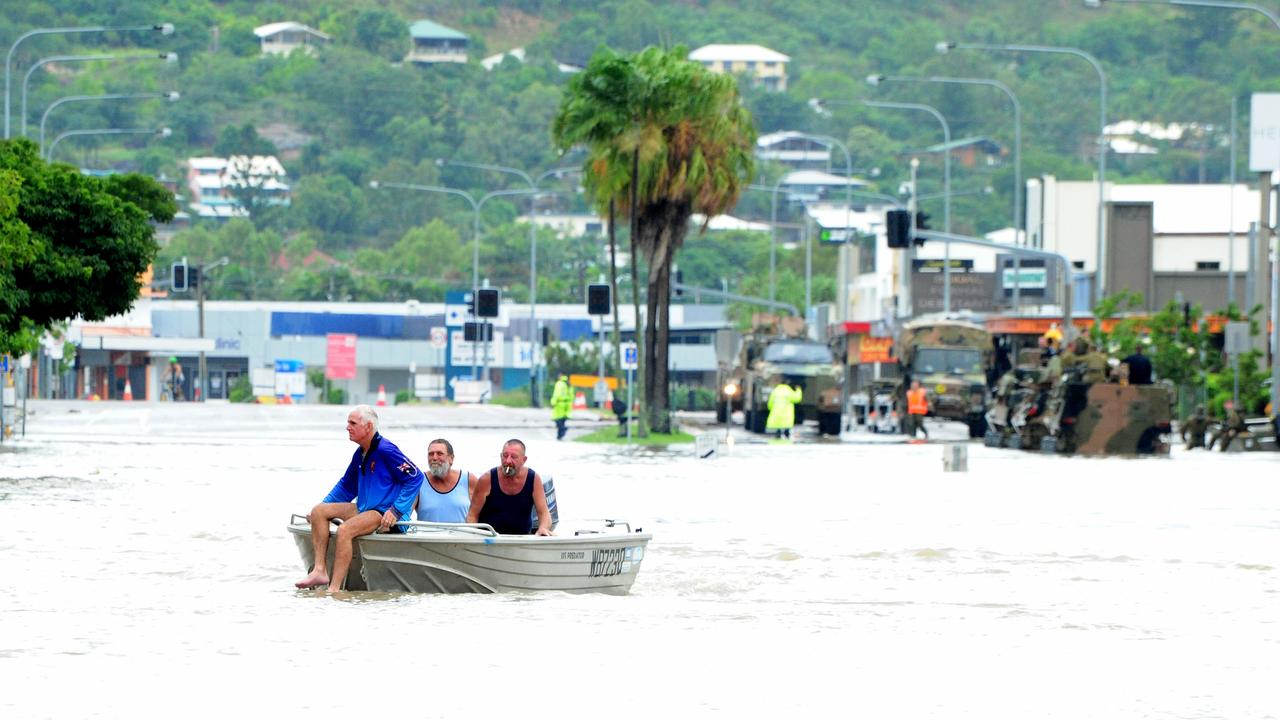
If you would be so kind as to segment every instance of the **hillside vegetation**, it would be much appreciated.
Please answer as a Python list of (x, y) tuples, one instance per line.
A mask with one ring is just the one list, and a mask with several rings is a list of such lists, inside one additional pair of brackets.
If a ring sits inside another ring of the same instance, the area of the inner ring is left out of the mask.
[[(910, 83), (871, 87), (862, 80), (870, 73), (988, 78), (1008, 83), (1023, 104), (1023, 174), (1087, 180), (1094, 173), (1098, 86), (1094, 71), (1081, 59), (1055, 55), (933, 50), (938, 40), (1078, 47), (1099, 58), (1109, 76), (1109, 118), (1200, 124), (1206, 130), (1177, 142), (1155, 142), (1159, 155), (1110, 159), (1110, 176), (1119, 182), (1219, 182), (1228, 176), (1227, 128), (1232, 96), (1240, 97), (1239, 157), (1247, 153), (1247, 93), (1280, 88), (1280, 57), (1270, 50), (1280, 33), (1258, 13), (1124, 4), (1091, 11), (1070, 0), (870, 1), (766, 0), (734, 2), (555, 1), (477, 2), (319, 0), (267, 2), (196, 0), (9, 2), (0, 19), (0, 44), (33, 28), (174, 23), (178, 32), (169, 38), (141, 32), (41, 36), (24, 42), (14, 57), (13, 123), (17, 127), (22, 76), (37, 58), (88, 53), (174, 50), (182, 57), (176, 66), (144, 61), (63, 64), (31, 76), (26, 125), (34, 136), (45, 107), (62, 96), (180, 90), (180, 102), (78, 103), (62, 107), (49, 119), (49, 136), (74, 128), (172, 127), (166, 139), (79, 138), (59, 144), (56, 159), (88, 167), (134, 170), (180, 179), (186, 156), (266, 151), (282, 157), (293, 184), (293, 205), (255, 213), (252, 220), (196, 227), (177, 235), (160, 257), (232, 258), (214, 291), (219, 297), (441, 300), (444, 288), (470, 285), (472, 210), (463, 200), (443, 195), (369, 188), (371, 179), (463, 188), (476, 194), (524, 185), (517, 177), (438, 164), (440, 158), (513, 166), (534, 175), (581, 161), (554, 153), (549, 128), (567, 78), (556, 63), (583, 65), (599, 45), (630, 53), (652, 44), (693, 48), (712, 42), (761, 44), (791, 56), (789, 88), (784, 94), (743, 88), (759, 132), (797, 130), (837, 137), (848, 145), (856, 169), (880, 168), (878, 192), (896, 193), (912, 153), (940, 141), (938, 125), (924, 115), (860, 107), (861, 98), (927, 103), (940, 108), (956, 137), (985, 136), (1012, 146), (1012, 112), (1005, 97), (991, 88)], [(769, 239), (743, 234), (690, 240), (680, 256), (686, 283), (759, 294)], [(520, 301), (527, 297), (528, 230), (512, 223), (528, 201), (497, 198), (483, 207), (482, 275)], [(607, 257), (597, 240), (556, 238), (539, 234), (540, 301), (580, 301), (583, 284), (597, 280)], [(981, 233), (1008, 225), (1014, 175), (1008, 157), (1002, 165), (954, 169), (956, 192), (994, 187), (995, 193), (958, 196), (952, 206), (956, 231)], [(399, 62), (409, 47), (408, 23), (429, 18), (472, 37), (471, 63), (417, 67)], [(335, 36), (317, 57), (260, 58), (254, 26), (294, 19)], [(803, 302), (803, 255), (793, 251), (780, 257), (779, 300)], [(831, 248), (817, 249), (814, 300), (832, 299)], [(747, 193), (736, 214), (767, 219), (769, 193)], [(939, 158), (923, 155), (921, 193), (940, 192)], [(486, 72), (477, 59), (519, 46), (527, 50), (525, 64), (511, 59)], [(583, 208), (570, 180), (557, 186), (568, 195), (542, 199), (540, 207)], [(840, 101), (824, 115), (811, 109), (811, 97)], [(763, 165), (761, 183), (773, 183), (781, 169)]]

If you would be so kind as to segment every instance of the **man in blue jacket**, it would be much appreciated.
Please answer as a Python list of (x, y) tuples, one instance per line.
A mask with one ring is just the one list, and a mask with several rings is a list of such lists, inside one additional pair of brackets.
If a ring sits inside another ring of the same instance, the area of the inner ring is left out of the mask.
[[(294, 585), (300, 588), (312, 588), (327, 584), (330, 591), (340, 590), (345, 581), (352, 557), (354, 540), (358, 537), (376, 532), (398, 531), (397, 522), (409, 516), (424, 479), (423, 473), (393, 444), (377, 432), (378, 417), (372, 406), (360, 405), (352, 409), (347, 420), (347, 431), (350, 440), (359, 446), (343, 476), (320, 504), (316, 505), (309, 514), (315, 562), (312, 572)], [(337, 530), (332, 576), (328, 573), (327, 562), (330, 522), (336, 519), (342, 521)]]

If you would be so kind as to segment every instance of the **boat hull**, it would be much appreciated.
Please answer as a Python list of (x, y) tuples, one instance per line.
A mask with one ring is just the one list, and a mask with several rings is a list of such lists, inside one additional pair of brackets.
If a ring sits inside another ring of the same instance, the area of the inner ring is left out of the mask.
[[(557, 537), (476, 534), (466, 529), (414, 528), (406, 534), (373, 534), (358, 538), (345, 589), (425, 593), (485, 593), (547, 590), (580, 593), (627, 594), (635, 580), (651, 534), (639, 532), (606, 532)], [(305, 521), (289, 525), (307, 571), (315, 564), (309, 528)], [(334, 539), (331, 533), (329, 557), (332, 564)]]

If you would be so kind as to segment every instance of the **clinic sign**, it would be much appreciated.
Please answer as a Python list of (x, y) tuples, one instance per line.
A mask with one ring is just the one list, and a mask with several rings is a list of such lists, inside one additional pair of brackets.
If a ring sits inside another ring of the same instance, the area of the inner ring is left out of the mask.
[(1251, 172), (1268, 172), (1280, 170), (1280, 93), (1253, 93), (1251, 102), (1249, 163)]
[(331, 380), (346, 380), (353, 379), (356, 374), (356, 354), (357, 336), (353, 334), (343, 334), (331, 333), (326, 336), (327, 346), (325, 376)]

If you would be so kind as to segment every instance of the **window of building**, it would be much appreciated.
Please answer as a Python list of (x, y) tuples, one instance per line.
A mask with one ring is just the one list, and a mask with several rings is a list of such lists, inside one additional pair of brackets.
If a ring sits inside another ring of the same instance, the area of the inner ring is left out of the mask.
[(1196, 271), (1215, 271), (1220, 270), (1220, 262), (1216, 261), (1196, 261)]

